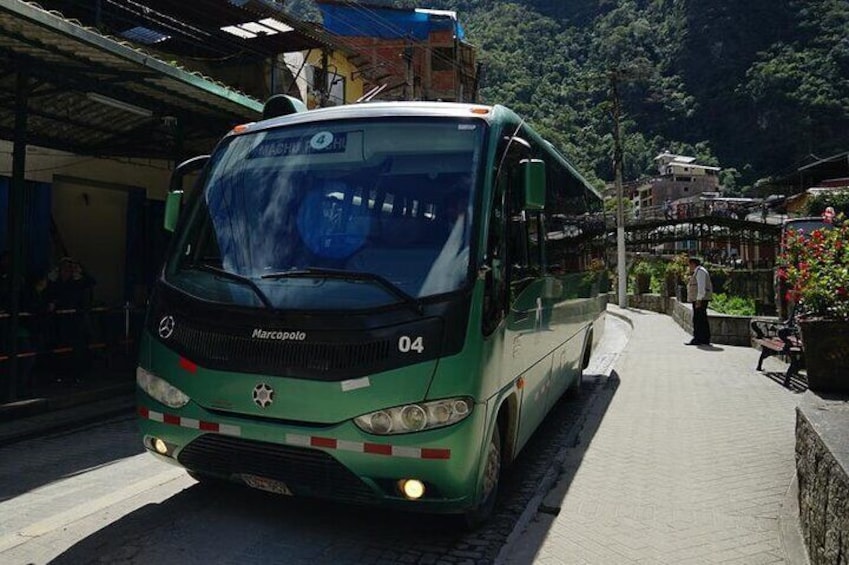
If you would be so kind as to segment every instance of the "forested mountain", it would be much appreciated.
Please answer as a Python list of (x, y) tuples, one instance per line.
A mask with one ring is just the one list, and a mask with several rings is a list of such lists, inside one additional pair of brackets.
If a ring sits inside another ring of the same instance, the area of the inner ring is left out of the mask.
[[(784, 174), (802, 164), (849, 149), (849, 3), (845, 0), (481, 0), (453, 0), (373, 1), (364, 3), (457, 10), (470, 42), (479, 48), (484, 67), (481, 96), (483, 102), (506, 104), (524, 116), (593, 179), (612, 180), (611, 86), (615, 81), (622, 99), (625, 178), (629, 181), (653, 172), (653, 157), (664, 149), (695, 155), (707, 164), (717, 164), (725, 168), (724, 184), (733, 191), (753, 185), (759, 178)], [(301, 17), (318, 18), (311, 0), (290, 0), (284, 5)]]

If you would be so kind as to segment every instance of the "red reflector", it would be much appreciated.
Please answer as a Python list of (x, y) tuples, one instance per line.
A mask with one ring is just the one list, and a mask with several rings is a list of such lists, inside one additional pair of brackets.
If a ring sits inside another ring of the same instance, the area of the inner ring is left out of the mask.
[(139, 406), (138, 409), (138, 413), (141, 417), (146, 418), (148, 418), (149, 414), (149, 409), (143, 406)]
[(445, 460), (450, 459), (450, 449), (444, 449), (422, 448), (421, 453), (422, 459), (441, 459)]
[(163, 418), (163, 422), (168, 424), (175, 425), (180, 425), (180, 417), (175, 415), (168, 414), (164, 414)]
[(337, 440), (331, 438), (311, 437), (311, 446), (316, 447), (335, 449), (337, 446)]
[(364, 453), (387, 455), (392, 455), (392, 446), (390, 445), (368, 443), (364, 443)]
[(199, 429), (203, 431), (215, 432), (219, 432), (219, 425), (216, 423), (205, 422), (201, 421), (199, 424)]
[(197, 365), (189, 360), (181, 357), (179, 360), (179, 366), (183, 369), (191, 373), (195, 373), (197, 370)]

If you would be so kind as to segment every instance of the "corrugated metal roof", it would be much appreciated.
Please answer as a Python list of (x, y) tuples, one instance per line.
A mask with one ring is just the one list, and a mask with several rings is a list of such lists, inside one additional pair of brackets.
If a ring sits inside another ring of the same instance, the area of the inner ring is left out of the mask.
[[(0, 99), (0, 137), (11, 139), (15, 120), (15, 82), (18, 71), (30, 76), (32, 87), (28, 103), (28, 143), (86, 154), (123, 155), (174, 158), (176, 131), (182, 132), (184, 153), (208, 151), (217, 139), (237, 123), (258, 119), (263, 105), (258, 101), (208, 78), (160, 60), (145, 52), (64, 18), (58, 13), (45, 11), (36, 4), (5, 0), (0, 5), (0, 88), (8, 94)], [(103, 96), (131, 105), (113, 105), (102, 103)], [(98, 100), (88, 96), (92, 92), (102, 95)]]

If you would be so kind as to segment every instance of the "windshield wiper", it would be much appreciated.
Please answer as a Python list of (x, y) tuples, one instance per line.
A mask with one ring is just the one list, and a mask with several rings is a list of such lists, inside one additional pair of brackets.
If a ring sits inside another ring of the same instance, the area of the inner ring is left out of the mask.
[(318, 277), (328, 279), (341, 280), (374, 282), (398, 298), (406, 305), (410, 307), (419, 315), (423, 315), (423, 307), (417, 299), (383, 277), (374, 273), (350, 271), (338, 269), (320, 268), (314, 268), (310, 267), (261, 275), (261, 279), (308, 278)]
[(248, 277), (231, 272), (225, 270), (208, 264), (192, 264), (188, 266), (191, 269), (208, 272), (217, 276), (244, 284), (250, 287), (259, 298), (263, 305), (270, 310), (274, 310), (273, 306), (268, 298), (257, 285), (253, 280)]

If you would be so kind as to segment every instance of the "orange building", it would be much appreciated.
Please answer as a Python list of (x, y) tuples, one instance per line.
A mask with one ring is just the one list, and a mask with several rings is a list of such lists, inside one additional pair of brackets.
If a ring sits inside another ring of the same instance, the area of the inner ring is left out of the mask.
[(454, 11), (391, 8), (358, 3), (345, 3), (332, 0), (316, 0), (323, 16), (324, 29), (348, 50), (357, 54), (348, 58), (358, 69), (354, 74), (363, 81), (363, 95), (370, 99), (391, 100), (438, 100), (456, 102), (472, 102), (477, 98), (477, 74), (476, 49), (466, 42), (463, 30)]

